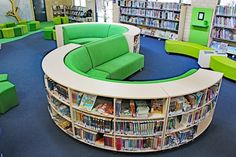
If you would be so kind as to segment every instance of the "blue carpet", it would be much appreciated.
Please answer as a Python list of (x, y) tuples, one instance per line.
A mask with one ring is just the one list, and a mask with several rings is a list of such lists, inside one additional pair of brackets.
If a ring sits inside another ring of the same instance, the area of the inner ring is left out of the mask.
[[(115, 156), (119, 157), (124, 156), (131, 157), (144, 156), (144, 154), (133, 154), (116, 153), (95, 148), (79, 142), (68, 136), (57, 127), (50, 118), (47, 108), (47, 103), (43, 80), (43, 73), (41, 67), (41, 61), (45, 55), (56, 47), (55, 42), (51, 41), (44, 41), (42, 33), (38, 33), (20, 40), (9, 43), (3, 45), (0, 51), (0, 73), (8, 73), (12, 82), (16, 85), (18, 94), (20, 101), (20, 105), (0, 117), (0, 153), (2, 152), (5, 157), (75, 157), (83, 156), (86, 157), (97, 156), (106, 157)], [(236, 151), (236, 142), (235, 138), (236, 128), (236, 99), (235, 95), (236, 91), (236, 83), (226, 79), (224, 79), (214, 119), (208, 130), (196, 140), (184, 146), (171, 150), (161, 152), (145, 154), (145, 156), (180, 157), (223, 157), (235, 157)], [(145, 67), (143, 71), (136, 74), (129, 78), (131, 80), (140, 80), (161, 79), (176, 76), (181, 74), (192, 68), (198, 68), (197, 61), (194, 59), (182, 56), (166, 54), (164, 50), (164, 42), (151, 38), (142, 38), (141, 43), (142, 46), (141, 51), (145, 56)]]

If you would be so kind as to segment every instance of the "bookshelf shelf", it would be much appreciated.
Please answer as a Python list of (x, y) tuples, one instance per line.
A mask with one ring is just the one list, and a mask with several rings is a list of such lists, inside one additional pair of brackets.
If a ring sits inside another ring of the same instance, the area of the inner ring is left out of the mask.
[[(215, 109), (221, 85), (222, 75), (221, 73), (201, 69), (192, 75), (182, 79), (168, 82), (156, 83), (127, 84), (123, 82), (115, 83), (117, 82), (103, 81), (89, 78), (71, 71), (64, 65), (64, 58), (71, 50), (75, 49), (75, 45), (69, 44), (58, 48), (47, 55), (43, 61), (43, 69), (45, 73), (45, 88), (48, 93), (49, 103), (49, 112), (53, 120), (59, 128), (72, 137), (82, 142), (95, 147), (112, 151), (137, 153), (146, 152), (153, 152), (178, 147), (193, 140), (205, 131), (206, 128), (210, 125)], [(51, 102), (57, 101), (61, 104), (65, 104), (68, 99), (70, 111), (70, 119), (63, 118)], [(174, 122), (170, 123), (171, 119), (176, 119), (175, 126), (180, 126), (173, 129)], [(179, 111), (178, 114), (169, 115), (170, 112)], [(190, 110), (181, 110), (185, 108), (191, 106)], [(94, 110), (102, 114), (93, 113)], [(50, 96), (55, 97), (54, 101)], [(80, 107), (88, 109), (84, 110)], [(61, 69), (58, 73), (58, 68)], [(92, 83), (93, 88), (90, 88)]]
[(159, 38), (166, 39), (182, 40), (183, 36), (183, 31), (185, 19), (186, 10), (186, 6), (179, 3), (175, 3), (153, 2), (145, 1), (125, 0), (121, 0), (119, 1), (120, 5), (120, 22), (123, 23), (131, 24), (137, 26), (141, 29), (141, 34)]
[(211, 39), (209, 43), (209, 46), (218, 51), (223, 51), (228, 53), (229, 51), (229, 54), (235, 54), (236, 52), (236, 7), (234, 6), (229, 6), (217, 5), (216, 7), (213, 25), (211, 32)]
[(59, 110), (54, 107), (55, 105), (50, 102), (49, 103), (50, 105), (55, 112), (56, 112), (62, 117), (68, 121), (71, 122), (71, 118), (65, 115), (64, 115), (59, 111), (57, 111)]

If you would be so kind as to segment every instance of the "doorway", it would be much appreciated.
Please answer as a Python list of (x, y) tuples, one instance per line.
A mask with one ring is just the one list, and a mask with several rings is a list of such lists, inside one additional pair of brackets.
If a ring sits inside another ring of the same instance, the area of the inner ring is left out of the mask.
[(112, 18), (113, 12), (113, 0), (96, 0), (96, 21), (99, 22), (112, 22), (113, 20), (113, 16)]
[(35, 16), (35, 20), (38, 21), (47, 21), (46, 13), (45, 0), (32, 0), (33, 2), (33, 7)]

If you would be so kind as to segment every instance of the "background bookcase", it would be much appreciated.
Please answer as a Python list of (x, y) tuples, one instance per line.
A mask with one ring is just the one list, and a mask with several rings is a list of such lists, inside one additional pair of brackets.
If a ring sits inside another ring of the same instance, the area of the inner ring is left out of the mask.
[(236, 11), (236, 7), (232, 6), (225, 6), (217, 5), (216, 8), (213, 26), (211, 35), (212, 39), (211, 47), (218, 50), (222, 50), (222, 49), (228, 52), (229, 53), (236, 54)]
[(143, 0), (121, 0), (119, 1), (120, 11), (120, 22), (123, 23), (132, 24), (139, 27), (141, 30), (141, 34), (148, 35), (154, 37), (166, 39), (182, 40), (183, 36), (185, 19), (186, 9), (186, 5), (179, 3), (168, 3), (151, 1)]
[(197, 92), (181, 96), (151, 99), (124, 99), (99, 96), (80, 92), (64, 86), (54, 81), (45, 75), (45, 84), (49, 106), (48, 105), (49, 112), (56, 125), (66, 133), (76, 139), (87, 144), (100, 148), (116, 151), (129, 152), (151, 152), (169, 149), (188, 143), (200, 135), (209, 125), (212, 119), (214, 112), (221, 84), (221, 80), (210, 87)]
[(87, 18), (86, 13), (88, 9), (86, 7), (78, 6), (70, 6), (60, 5), (58, 6), (52, 6), (53, 15), (54, 17), (59, 16), (68, 16), (68, 17), (71, 23), (72, 22), (91, 22), (93, 21), (93, 17), (88, 17)]

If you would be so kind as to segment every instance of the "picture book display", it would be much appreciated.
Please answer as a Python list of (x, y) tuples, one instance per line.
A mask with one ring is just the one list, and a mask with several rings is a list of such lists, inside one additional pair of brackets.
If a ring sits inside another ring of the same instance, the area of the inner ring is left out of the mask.
[(95, 103), (97, 96), (93, 95), (85, 94), (83, 94), (83, 96), (81, 100), (81, 102), (79, 106), (80, 109), (84, 110), (91, 111)]

